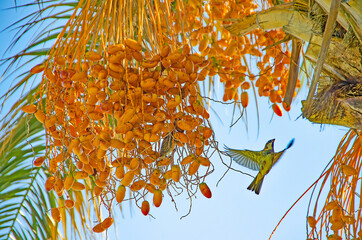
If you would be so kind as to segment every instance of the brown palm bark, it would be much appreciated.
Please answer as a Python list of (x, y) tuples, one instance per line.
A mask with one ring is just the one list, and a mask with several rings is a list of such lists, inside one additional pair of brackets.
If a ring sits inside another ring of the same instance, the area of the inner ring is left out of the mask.
[[(242, 36), (255, 29), (260, 28), (266, 31), (271, 29), (280, 28), (294, 40), (290, 70), (289, 82), (287, 88), (292, 93), (295, 87), (295, 81), (299, 71), (296, 67), (298, 63), (298, 45), (296, 41), (300, 41), (308, 44), (304, 57), (315, 65), (316, 74), (314, 84), (318, 90), (311, 88), (309, 103), (302, 108), (303, 116), (316, 123), (340, 125), (355, 129), (362, 129), (362, 86), (362, 29), (362, 0), (353, 0), (341, 3), (339, 8), (332, 7), (338, 15), (331, 18), (332, 23), (326, 24), (327, 20), (330, 16), (330, 8), (332, 0), (321, 0), (310, 2), (299, 0), (292, 3), (283, 4), (251, 15), (225, 27), (234, 35)], [(288, 90), (283, 101), (289, 106), (292, 99)], [(330, 44), (322, 43), (329, 40)], [(322, 69), (319, 76), (318, 68)], [(325, 51), (325, 57), (321, 58)], [(326, 34), (327, 30), (331, 34)]]

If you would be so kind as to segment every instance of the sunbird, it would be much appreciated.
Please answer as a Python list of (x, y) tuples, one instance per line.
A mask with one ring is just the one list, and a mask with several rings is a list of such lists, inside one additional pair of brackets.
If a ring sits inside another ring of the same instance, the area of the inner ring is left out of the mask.
[(231, 149), (226, 146), (224, 146), (227, 154), (231, 157), (233, 161), (237, 162), (239, 164), (252, 170), (259, 171), (259, 172), (247, 189), (253, 191), (257, 194), (259, 194), (265, 175), (268, 174), (271, 169), (280, 158), (286, 150), (292, 146), (294, 142), (294, 137), (289, 143), (285, 149), (279, 152), (275, 153), (274, 150), (274, 143), (275, 139), (269, 140), (265, 145), (264, 149), (260, 151), (244, 150)]

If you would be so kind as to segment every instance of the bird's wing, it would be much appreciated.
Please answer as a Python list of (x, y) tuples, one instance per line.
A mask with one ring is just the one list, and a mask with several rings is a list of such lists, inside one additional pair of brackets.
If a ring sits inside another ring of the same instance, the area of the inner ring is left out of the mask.
[(231, 149), (226, 146), (224, 146), (226, 152), (232, 159), (233, 160), (239, 164), (252, 170), (256, 170), (256, 171), (260, 170), (260, 163), (256, 160), (261, 158), (261, 151), (240, 150), (235, 149)]
[(288, 144), (286, 148), (283, 150), (274, 154), (273, 163), (273, 165), (276, 164), (281, 157), (285, 151), (291, 147), (292, 147), (292, 146), (294, 142), (294, 137)]

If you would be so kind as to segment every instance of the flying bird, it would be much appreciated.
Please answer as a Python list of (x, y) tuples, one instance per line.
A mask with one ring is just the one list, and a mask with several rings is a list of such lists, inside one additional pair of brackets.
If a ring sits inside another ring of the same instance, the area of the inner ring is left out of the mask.
[(274, 143), (275, 139), (272, 139), (267, 142), (263, 150), (259, 151), (243, 150), (231, 149), (224, 145), (226, 152), (233, 160), (239, 164), (252, 170), (259, 171), (259, 172), (247, 189), (253, 191), (257, 194), (259, 194), (265, 175), (268, 174), (271, 169), (279, 159), (280, 159), (284, 152), (292, 146), (294, 142), (294, 137), (289, 143), (286, 148), (279, 152), (275, 153), (274, 150)]

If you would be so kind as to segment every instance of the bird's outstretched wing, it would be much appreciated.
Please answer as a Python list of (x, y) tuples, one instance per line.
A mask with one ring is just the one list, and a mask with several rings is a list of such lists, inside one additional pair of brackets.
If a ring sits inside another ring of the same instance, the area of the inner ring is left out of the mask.
[(285, 151), (291, 147), (292, 147), (292, 146), (294, 142), (294, 137), (288, 144), (286, 148), (283, 150), (274, 154), (273, 163), (273, 165), (279, 160)]
[(260, 159), (261, 155), (261, 151), (240, 150), (235, 149), (231, 149), (224, 145), (225, 150), (226, 152), (232, 159), (233, 160), (239, 164), (252, 170), (256, 170), (256, 171), (260, 170), (260, 165), (257, 161), (257, 159)]

